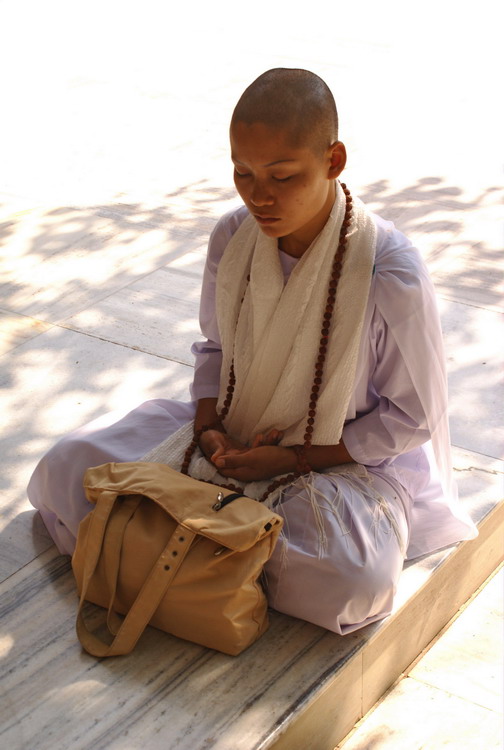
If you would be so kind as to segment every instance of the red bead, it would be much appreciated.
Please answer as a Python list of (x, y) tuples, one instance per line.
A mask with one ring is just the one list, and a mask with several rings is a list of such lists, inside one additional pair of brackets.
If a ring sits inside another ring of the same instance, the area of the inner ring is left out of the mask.
[(306, 433), (311, 435), (312, 432), (313, 434), (313, 426), (310, 425), (306, 427)]
[(308, 411), (309, 417), (314, 417), (316, 415), (316, 411), (313, 409), (311, 409)]
[(315, 421), (314, 418), (310, 417), (311, 418), (308, 418), (307, 422), (309, 425), (313, 425)]
[(318, 394), (319, 390), (319, 385), (313, 385), (312, 388), (312, 397), (313, 395), (314, 394)]

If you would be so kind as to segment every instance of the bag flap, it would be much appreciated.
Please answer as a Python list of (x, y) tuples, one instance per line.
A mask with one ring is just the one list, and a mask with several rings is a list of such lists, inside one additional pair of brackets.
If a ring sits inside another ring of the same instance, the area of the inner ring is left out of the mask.
[(279, 534), (283, 521), (281, 517), (257, 501), (247, 497), (238, 498), (217, 511), (213, 509), (220, 491), (226, 497), (234, 492), (186, 476), (164, 464), (141, 462), (109, 463), (88, 469), (84, 477), (84, 486), (88, 500), (97, 504), (102, 493), (112, 491), (119, 495), (141, 494), (151, 499), (164, 509), (179, 523), (197, 533), (201, 534), (230, 549), (238, 551), (250, 548), (260, 539), (272, 533)]

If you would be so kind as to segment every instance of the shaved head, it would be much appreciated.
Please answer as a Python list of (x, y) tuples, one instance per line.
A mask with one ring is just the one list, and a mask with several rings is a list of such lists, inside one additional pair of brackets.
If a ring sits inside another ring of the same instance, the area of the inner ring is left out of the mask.
[(276, 68), (263, 73), (244, 91), (235, 108), (231, 122), (231, 127), (237, 121), (249, 124), (260, 122), (271, 127), (287, 131), (292, 147), (308, 147), (318, 154), (322, 154), (332, 144), (338, 140), (338, 119), (335, 101), (331, 91), (322, 79), (310, 71), (299, 69)]

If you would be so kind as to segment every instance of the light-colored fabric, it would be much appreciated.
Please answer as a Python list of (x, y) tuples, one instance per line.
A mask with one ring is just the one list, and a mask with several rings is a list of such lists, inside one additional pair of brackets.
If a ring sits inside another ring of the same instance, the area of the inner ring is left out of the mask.
[[(263, 235), (253, 217), (248, 217), (233, 236), (222, 257), (217, 278), (217, 315), (223, 353), (218, 410), (222, 408), (226, 396), (230, 367), (233, 361), (236, 381), (232, 403), (223, 424), (229, 433), (246, 444), (255, 434), (274, 428), (284, 431), (283, 445), (303, 443), (315, 364), (317, 357), (332, 265), (339, 241), (339, 234), (345, 211), (345, 195), (337, 182), (336, 200), (326, 225), (297, 264), (285, 285), (276, 240)], [(375, 255), (376, 231), (373, 221), (361, 202), (356, 198), (353, 202), (352, 220), (347, 235), (347, 249), (344, 256), (342, 274), (338, 285), (312, 439), (314, 444), (336, 445), (339, 441), (354, 383), (358, 351)]]
[(110, 412), (78, 428), (60, 439), (42, 458), (34, 471), (27, 488), (28, 497), (33, 506), (39, 510), (45, 525), (58, 548), (62, 554), (73, 554), (80, 521), (94, 508), (86, 498), (83, 486), (83, 477), (88, 468), (110, 462), (130, 462), (140, 460), (142, 456), (163, 442), (167, 435), (171, 435), (195, 417), (196, 403), (162, 399), (153, 399), (124, 412)]
[[(395, 516), (410, 558), (474, 536), (476, 530), (455, 500), (443, 492), (430, 440), (429, 425), (430, 398), (446, 404), (446, 389), (443, 378), (432, 379), (428, 359), (433, 346), (425, 347), (429, 339), (441, 337), (433, 293), (422, 288), (431, 286), (420, 253), (391, 223), (373, 215), (377, 236), (375, 264), (361, 339), (354, 385), (343, 429), (343, 441), (355, 461), (365, 465), (375, 492), (387, 501), (388, 508)], [(293, 615), (310, 618), (309, 609), (321, 624), (347, 631), (387, 615), (403, 559), (400, 547), (380, 504), (355, 491), (358, 478), (332, 474), (319, 474), (312, 486), (337, 507), (340, 520), (322, 507), (316, 515), (325, 519), (327, 550), (319, 558), (320, 536), (316, 525), (311, 525), (315, 512), (305, 488), (290, 487), (277, 510), (285, 519), (291, 565), (281, 569), (282, 596), (289, 597)], [(61, 552), (72, 553), (79, 522), (91, 509), (83, 493), (82, 478), (87, 467), (110, 461), (137, 461), (185, 424), (191, 433), (197, 399), (218, 396), (222, 355), (215, 306), (216, 276), (225, 248), (249, 213), (243, 206), (221, 218), (210, 239), (202, 292), (200, 322), (205, 341), (194, 345), (196, 364), (190, 402), (182, 403), (160, 398), (137, 406), (122, 419), (109, 415), (66, 436), (43, 457), (33, 474), (28, 490), (31, 503), (38, 509)], [(286, 279), (296, 265), (295, 260), (278, 252)], [(419, 320), (414, 307), (420, 307), (425, 332), (418, 339), (415, 328)], [(271, 597), (276, 599), (273, 573), (269, 576)], [(419, 368), (412, 378), (411, 365), (417, 360)], [(411, 312), (401, 325), (402, 310)], [(298, 524), (299, 509), (305, 509)], [(270, 565), (276, 564), (276, 549)], [(416, 389), (424, 394), (421, 402)]]
[[(299, 486), (289, 488), (275, 510), (285, 521), (279, 542), (265, 568), (269, 605), (281, 612), (310, 621), (343, 636), (390, 614), (397, 584), (403, 565), (404, 551), (408, 544), (408, 516), (400, 493), (394, 490), (394, 484), (372, 475), (368, 478), (347, 475), (336, 477), (317, 475), (306, 492)], [(383, 498), (379, 503), (370, 494), (368, 484), (371, 480), (375, 495)]]
[[(186, 449), (192, 439), (194, 432), (194, 421), (192, 420), (181, 427), (172, 435), (149, 451), (139, 459), (144, 462), (159, 463), (165, 464), (177, 470), (181, 469)], [(200, 449), (196, 448), (191, 460), (188, 473), (193, 478), (219, 485), (226, 485), (230, 483), (229, 479), (220, 474), (214, 465), (208, 461)], [(354, 463), (349, 463), (327, 469), (324, 474), (332, 476), (344, 475), (350, 479), (353, 476), (362, 478), (365, 483), (361, 486), (370, 499), (379, 504), (383, 502), (383, 498), (375, 492), (368, 479), (368, 473), (364, 466)], [(272, 480), (266, 480), (240, 483), (243, 493), (248, 497), (259, 500), (267, 494), (267, 490)], [(283, 486), (268, 494), (264, 502), (267, 507), (274, 508), (283, 491)], [(293, 484), (299, 488), (309, 489), (310, 484), (317, 474), (313, 473), (308, 476), (302, 477)], [(313, 495), (316, 504), (316, 491)]]
[[(142, 461), (165, 464), (177, 470), (181, 469), (185, 452), (193, 437), (194, 431), (194, 421), (191, 420), (157, 446), (141, 457)], [(199, 448), (196, 448), (191, 460), (188, 473), (193, 478), (219, 485), (229, 484), (230, 480), (221, 475), (213, 464), (208, 461)], [(240, 484), (243, 489), (244, 494), (257, 500), (261, 499), (272, 480), (265, 480)], [(270, 507), (281, 491), (277, 490), (269, 499)]]
[[(259, 432), (274, 428), (285, 431), (281, 444), (290, 445), (303, 442), (314, 369), (319, 347), (321, 324), (327, 301), (329, 280), (345, 213), (345, 196), (338, 182), (334, 206), (325, 227), (297, 264), (285, 284), (284, 273), (278, 254), (277, 241), (263, 234), (252, 217), (246, 219), (228, 244), (219, 267), (217, 282), (217, 308), (223, 351), (218, 412), (222, 407), (227, 391), (229, 370), (233, 361), (236, 383), (229, 413), (224, 421), (227, 432), (246, 444)], [(360, 339), (375, 257), (376, 229), (373, 221), (361, 202), (354, 198), (341, 279), (338, 286), (312, 442), (322, 444), (338, 444), (349, 402), (353, 390)], [(192, 439), (191, 426), (187, 425), (142, 458), (147, 461), (161, 461), (175, 468), (181, 467), (185, 448)], [(189, 469), (190, 476), (218, 484), (229, 483), (197, 449)], [(246, 483), (243, 491), (250, 497), (261, 499), (272, 480)], [(331, 468), (332, 473), (367, 473), (364, 468), (350, 464)], [(272, 505), (281, 493), (280, 488), (267, 499)], [(366, 491), (377, 502), (381, 501), (370, 485)]]
[[(377, 230), (376, 261), (364, 323), (353, 393), (349, 402), (342, 437), (347, 449), (354, 460), (388, 480), (398, 481), (413, 500), (408, 558), (413, 558), (476, 535), (475, 526), (460, 504), (452, 478), (449, 433), (447, 427), (447, 395), (442, 338), (433, 287), (420, 253), (392, 223), (373, 215)], [(196, 359), (194, 380), (191, 391), (193, 398), (215, 397), (218, 393), (218, 376), (222, 359), (215, 301), (216, 277), (225, 248), (249, 214), (243, 207), (230, 212), (219, 222), (211, 237), (203, 287), (200, 321), (206, 341), (192, 346)], [(431, 430), (436, 444), (434, 449), (431, 442)]]

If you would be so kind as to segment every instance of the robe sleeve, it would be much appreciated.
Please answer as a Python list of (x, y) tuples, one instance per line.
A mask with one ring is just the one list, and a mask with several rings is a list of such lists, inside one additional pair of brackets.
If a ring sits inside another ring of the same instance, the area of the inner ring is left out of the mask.
[(414, 388), (394, 337), (377, 314), (373, 322), (378, 337), (376, 354), (378, 361), (369, 386), (376, 394), (377, 404), (372, 410), (345, 425), (342, 435), (343, 441), (349, 453), (356, 462), (371, 466), (377, 466), (388, 460), (414, 449), (429, 440), (428, 424), (422, 405)]
[(205, 340), (193, 343), (191, 350), (195, 358), (195, 369), (193, 381), (190, 389), (192, 400), (198, 400), (204, 398), (218, 398), (222, 353), (216, 314), (215, 294), (216, 286), (217, 269), (227, 244), (248, 213), (245, 206), (226, 214), (219, 220), (210, 236), (206, 264), (203, 279), (200, 306), (200, 327)]
[(348, 451), (355, 461), (370, 466), (378, 466), (427, 442), (431, 437), (431, 425), (447, 414), (447, 394), (440, 324), (433, 287), (421, 257), (401, 233), (394, 231), (385, 249), (377, 259), (373, 312), (369, 331), (370, 359), (374, 366), (369, 374), (368, 397), (371, 404), (370, 410), (345, 425), (342, 437)]

